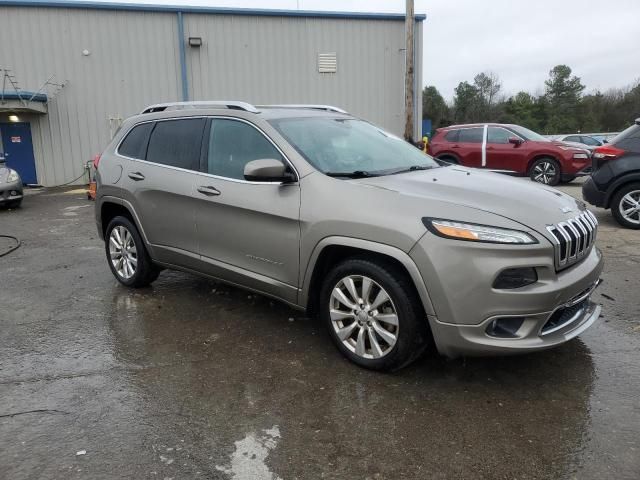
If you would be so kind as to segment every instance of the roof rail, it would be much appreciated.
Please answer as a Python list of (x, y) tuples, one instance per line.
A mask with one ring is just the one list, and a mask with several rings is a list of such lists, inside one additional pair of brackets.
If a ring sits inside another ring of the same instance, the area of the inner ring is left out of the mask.
[(258, 107), (267, 108), (280, 108), (303, 109), (309, 109), (322, 110), (345, 114), (349, 112), (334, 106), (326, 105), (304, 104), (275, 104), (273, 105), (258, 105)]
[(223, 107), (229, 109), (241, 110), (253, 113), (260, 113), (260, 111), (254, 106), (248, 103), (239, 101), (189, 101), (187, 102), (171, 102), (152, 105), (145, 108), (141, 113), (142, 114), (165, 111), (166, 110), (201, 109)]

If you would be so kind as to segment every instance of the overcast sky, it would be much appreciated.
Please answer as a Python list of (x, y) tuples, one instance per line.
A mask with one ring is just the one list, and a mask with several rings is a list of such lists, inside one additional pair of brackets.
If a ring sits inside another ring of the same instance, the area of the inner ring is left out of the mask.
[[(467, 80), (471, 82), (475, 74), (484, 71), (493, 71), (501, 78), (504, 93), (510, 94), (523, 90), (531, 92), (542, 91), (544, 81), (553, 66), (562, 63), (569, 65), (587, 87), (587, 91), (627, 86), (640, 78), (640, 0), (415, 0), (416, 13), (427, 13), (427, 19), (424, 25), (424, 61), (423, 84), (436, 86), (447, 99), (451, 99), (454, 89), (460, 81)], [(133, 2), (260, 8), (351, 11), (404, 12), (405, 0), (127, 0)]]

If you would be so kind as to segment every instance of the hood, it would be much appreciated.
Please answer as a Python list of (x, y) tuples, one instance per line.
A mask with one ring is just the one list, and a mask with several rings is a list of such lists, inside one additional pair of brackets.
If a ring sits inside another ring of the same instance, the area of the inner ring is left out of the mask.
[(560, 222), (576, 216), (585, 209), (584, 203), (555, 189), (525, 179), (511, 177), (500, 174), (456, 166), (451, 166), (422, 171), (409, 172), (401, 174), (359, 179), (359, 183), (394, 191), (402, 195), (412, 196), (428, 200), (443, 202), (459, 205), (499, 215), (524, 225), (546, 235), (546, 226)]

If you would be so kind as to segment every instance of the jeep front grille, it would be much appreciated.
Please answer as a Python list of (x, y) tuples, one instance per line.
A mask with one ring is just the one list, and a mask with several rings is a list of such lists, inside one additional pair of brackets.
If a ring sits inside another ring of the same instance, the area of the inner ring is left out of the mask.
[(594, 243), (596, 238), (598, 223), (596, 217), (589, 211), (587, 210), (578, 216), (563, 222), (547, 227), (552, 237), (555, 251), (555, 261), (556, 269), (560, 270), (576, 263), (586, 256), (590, 251)]

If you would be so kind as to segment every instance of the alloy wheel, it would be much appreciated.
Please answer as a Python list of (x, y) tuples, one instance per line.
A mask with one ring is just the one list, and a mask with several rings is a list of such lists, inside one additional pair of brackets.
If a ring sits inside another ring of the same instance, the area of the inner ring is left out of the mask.
[(556, 177), (556, 167), (550, 162), (539, 162), (534, 169), (534, 180), (541, 183), (549, 184), (552, 179)]
[(329, 307), (331, 323), (335, 333), (345, 347), (358, 356), (367, 359), (377, 359), (385, 356), (392, 350), (398, 340), (399, 325), (397, 311), (388, 293), (376, 282), (369, 277), (358, 275), (351, 275), (341, 279), (334, 288), (331, 294)]
[(619, 211), (622, 217), (629, 222), (633, 224), (640, 224), (640, 190), (634, 190), (627, 193), (621, 200), (619, 204)]
[(134, 276), (137, 270), (138, 258), (137, 251), (133, 237), (127, 228), (121, 225), (117, 225), (111, 231), (109, 239), (109, 250), (111, 262), (115, 270), (120, 277), (127, 280)]

